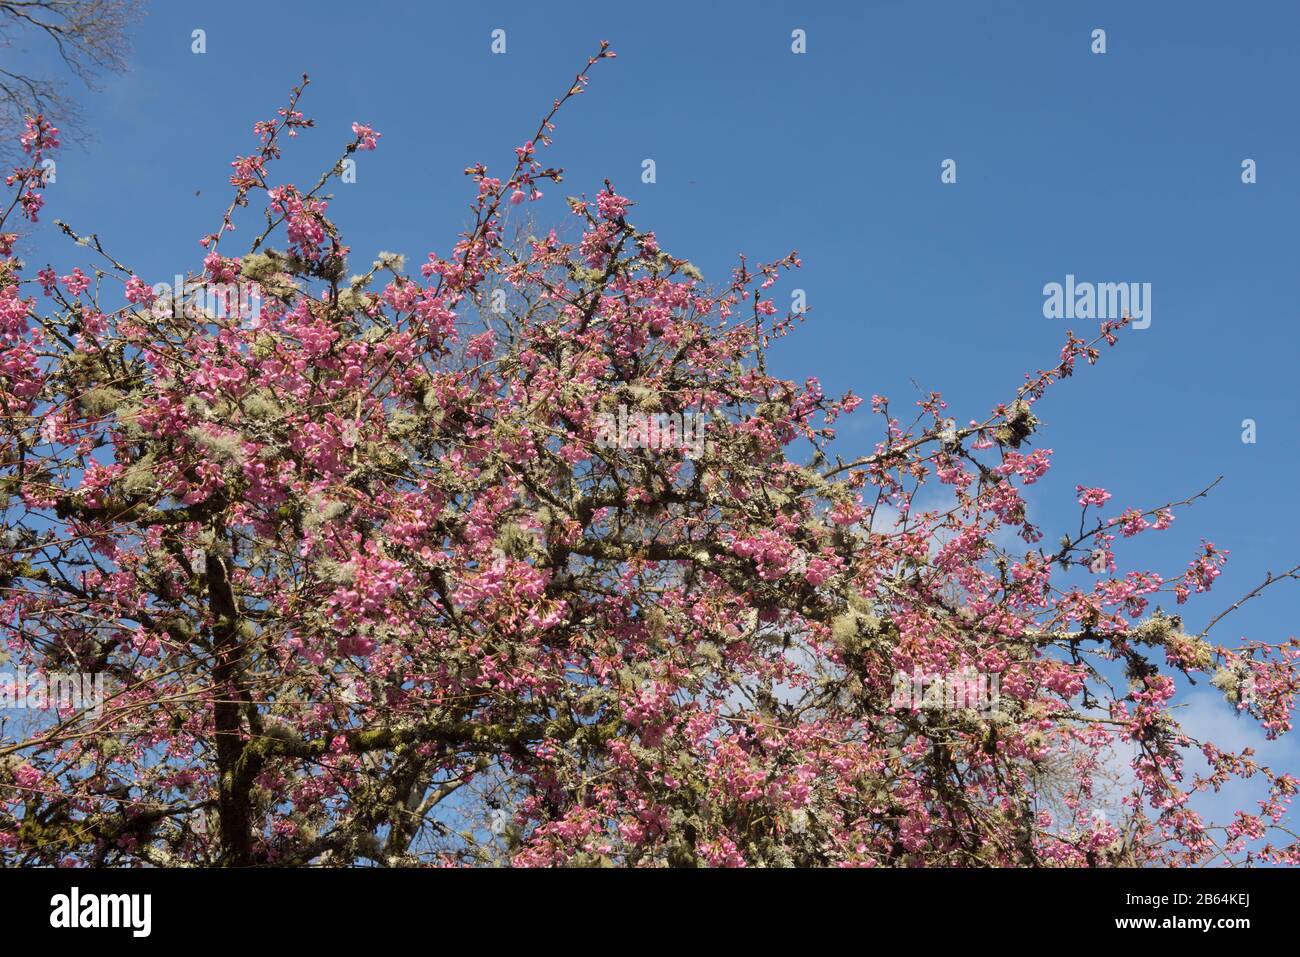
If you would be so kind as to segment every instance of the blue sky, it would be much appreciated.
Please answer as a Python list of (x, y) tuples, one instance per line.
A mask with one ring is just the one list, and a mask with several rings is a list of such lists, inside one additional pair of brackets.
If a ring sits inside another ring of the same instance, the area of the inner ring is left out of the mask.
[[(48, 223), (56, 217), (99, 235), (112, 253), (152, 283), (199, 265), (198, 235), (214, 230), (229, 199), (229, 159), (253, 149), (252, 122), (272, 116), (303, 71), (314, 78), (302, 109), (319, 124), (292, 144), (278, 175), (303, 185), (335, 158), (357, 119), (383, 133), (378, 152), (361, 154), (357, 184), (337, 186), (331, 209), (361, 263), (383, 248), (420, 262), (430, 249), (446, 253), (465, 222), (471, 189), (461, 170), (479, 159), (500, 170), (602, 37), (620, 56), (597, 67), (589, 92), (565, 107), (547, 161), (566, 168), (566, 182), (534, 209), (544, 222), (562, 223), (561, 193), (594, 192), (606, 176), (635, 201), (634, 222), (656, 231), (664, 248), (721, 280), (739, 252), (763, 261), (797, 248), (805, 266), (785, 287), (806, 289), (810, 321), (773, 356), (775, 370), (796, 380), (816, 374), (829, 392), (886, 393), (900, 409), (931, 387), (943, 391), (959, 421), (981, 416), (1012, 393), (1025, 372), (1053, 362), (1069, 322), (1043, 317), (1043, 285), (1073, 274), (1081, 281), (1152, 283), (1151, 328), (1127, 332), (1097, 367), (1085, 369), (1040, 403), (1041, 443), (1055, 450), (1053, 471), (1031, 497), (1049, 542), (1076, 521), (1075, 482), (1109, 488), (1115, 505), (1148, 507), (1184, 498), (1225, 475), (1212, 497), (1181, 513), (1172, 531), (1132, 541), (1119, 558), (1176, 575), (1203, 536), (1232, 552), (1213, 593), (1183, 608), (1194, 629), (1263, 579), (1300, 561), (1300, 518), (1291, 506), (1300, 454), (1295, 222), (1300, 211), (1300, 134), (1295, 119), (1300, 9), (1296, 4), (950, 2), (828, 3), (488, 4), (229, 1), (218, 5), (158, 1), (136, 32), (130, 72), (84, 98), (92, 144), (63, 151), (40, 233), (23, 255), (64, 270), (80, 260)], [(1285, 582), (1229, 618), (1215, 633), (1219, 641), (1292, 635), (1300, 590)], [(1217, 729), (1225, 744), (1263, 743), (1204, 685), (1185, 698), (1198, 731)], [(841, 435), (846, 458), (867, 448), (877, 432), (866, 416)], [(1267, 762), (1300, 773), (1300, 751), (1289, 742), (1260, 748)], [(506, 30), (507, 54), (490, 53), (491, 30)], [(940, 162), (957, 160), (957, 183), (940, 183)], [(1243, 159), (1257, 161), (1258, 183), (1241, 183)], [(206, 30), (207, 53), (190, 53), (193, 29)], [(807, 31), (807, 53), (791, 53), (793, 29)], [(1093, 29), (1106, 30), (1107, 53), (1090, 52)], [(1244, 418), (1257, 421), (1257, 443), (1241, 442)], [(645, 158), (656, 160), (657, 183), (640, 182)]]

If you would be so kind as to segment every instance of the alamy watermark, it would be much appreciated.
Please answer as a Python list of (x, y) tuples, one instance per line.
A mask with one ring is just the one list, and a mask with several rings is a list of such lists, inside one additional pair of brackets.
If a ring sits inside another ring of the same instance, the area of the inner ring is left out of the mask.
[(27, 672), (24, 668), (14, 672), (0, 672), (0, 711), (12, 709), (84, 712), (97, 719), (102, 715), (106, 691), (104, 673), (50, 672)]
[(683, 450), (689, 458), (699, 458), (705, 453), (705, 432), (707, 416), (704, 412), (650, 413), (629, 410), (626, 405), (620, 404), (617, 413), (598, 413), (596, 417), (597, 432), (596, 443), (599, 448), (670, 450)]
[(83, 893), (74, 885), (67, 894), (56, 894), (50, 898), (51, 913), (49, 919), (50, 926), (55, 929), (104, 928), (123, 928), (131, 930), (134, 938), (145, 938), (151, 935), (152, 895), (148, 894)]
[(258, 318), (261, 309), (262, 287), (258, 282), (187, 282), (184, 276), (176, 274), (172, 283), (158, 282), (151, 287), (155, 297), (150, 313), (154, 319), (177, 318), (200, 320), (211, 318), (234, 318), (245, 320)]
[(1152, 324), (1152, 284), (1148, 282), (1106, 282), (1102, 283), (1076, 282), (1074, 274), (1067, 274), (1065, 283), (1050, 282), (1043, 286), (1044, 301), (1043, 314), (1048, 319), (1088, 319), (1119, 320), (1130, 317), (1132, 329), (1146, 329)]
[(890, 705), (895, 709), (922, 710), (926, 709), (943, 710), (970, 709), (988, 714), (995, 710), (999, 701), (1000, 675), (976, 671), (973, 667), (967, 667), (944, 673), (927, 673), (915, 668), (911, 674), (895, 672)]

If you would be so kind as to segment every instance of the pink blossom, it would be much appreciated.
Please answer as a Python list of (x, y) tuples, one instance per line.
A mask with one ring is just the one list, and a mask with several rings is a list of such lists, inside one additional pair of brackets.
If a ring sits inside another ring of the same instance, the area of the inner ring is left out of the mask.
[(351, 127), (354, 134), (358, 137), (360, 141), (356, 147), (360, 150), (374, 150), (377, 146), (377, 140), (382, 134), (375, 132), (370, 126), (354, 122)]

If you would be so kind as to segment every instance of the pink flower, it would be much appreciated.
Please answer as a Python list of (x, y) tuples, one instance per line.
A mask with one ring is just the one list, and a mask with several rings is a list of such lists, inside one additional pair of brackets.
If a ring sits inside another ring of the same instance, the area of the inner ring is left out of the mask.
[(25, 131), (20, 137), (20, 143), (23, 150), (30, 155), (36, 156), (43, 150), (56, 148), (60, 147), (59, 130), (47, 121), (40, 115), (34, 116), (25, 116)]
[(42, 776), (40, 772), (28, 764), (24, 763), (13, 772), (14, 780), (20, 788), (29, 789), (33, 789), (40, 783)]
[(314, 261), (320, 259), (320, 247), (326, 237), (323, 215), (328, 206), (327, 202), (311, 197), (304, 198), (292, 184), (267, 190), (272, 210), (285, 216), (288, 239), (304, 258)]
[(137, 276), (133, 274), (126, 285), (125, 293), (127, 301), (136, 305), (149, 305), (153, 303), (156, 297), (152, 288), (146, 284)]
[(1111, 519), (1111, 525), (1120, 524), (1122, 534), (1126, 537), (1132, 537), (1150, 527), (1149, 523), (1144, 519), (1143, 514), (1140, 510), (1134, 508), (1126, 510), (1119, 518)]
[(493, 332), (487, 331), (471, 338), (467, 343), (466, 356), (471, 359), (485, 361), (492, 358), (495, 342), (495, 336)]
[(631, 202), (628, 198), (620, 196), (610, 191), (599, 193), (596, 200), (599, 215), (606, 220), (617, 220), (622, 218)]
[(72, 296), (80, 296), (90, 284), (90, 279), (78, 268), (74, 268), (73, 272), (69, 275), (61, 277), (62, 282)]
[(821, 558), (814, 558), (809, 561), (804, 577), (813, 587), (819, 587), (837, 571), (836, 564)]
[(354, 122), (351, 127), (354, 134), (361, 139), (357, 146), (358, 150), (374, 150), (377, 145), (377, 140), (382, 134), (375, 131), (367, 125)]
[(1108, 500), (1112, 497), (1110, 493), (1103, 489), (1099, 488), (1091, 488), (1080, 485), (1076, 485), (1076, 491), (1079, 495), (1079, 504), (1084, 506), (1093, 505), (1100, 507)]

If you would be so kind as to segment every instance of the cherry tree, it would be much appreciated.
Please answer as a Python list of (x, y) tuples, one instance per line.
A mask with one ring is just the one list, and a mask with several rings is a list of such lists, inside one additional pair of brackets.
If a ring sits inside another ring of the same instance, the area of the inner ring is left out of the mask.
[[(959, 422), (936, 392), (902, 414), (882, 395), (827, 397), (815, 378), (790, 382), (767, 372), (766, 353), (804, 319), (777, 308), (775, 286), (800, 260), (738, 261), (728, 280), (714, 287), (630, 220), (631, 203), (608, 182), (590, 198), (570, 198), (571, 223), (532, 231), (520, 214), (562, 175), (543, 161), (557, 112), (613, 53), (604, 43), (500, 176), (471, 165), (472, 223), (449, 249), (408, 272), (402, 257), (382, 252), (362, 267), (330, 219), (325, 189), (354, 151), (376, 149), (381, 134), (358, 122), (343, 155), (310, 187), (271, 180), (282, 147), (314, 123), (299, 110), (307, 78), (274, 118), (256, 124), (257, 149), (233, 162), (233, 200), (181, 284), (167, 296), (70, 224), (58, 224), (89, 260), (63, 277), (21, 262), (19, 233), (0, 236), (0, 510), (0, 634), (8, 670), (105, 678), (103, 700), (19, 721), (6, 711), (0, 750), (0, 859), (8, 864), (195, 865), (324, 864), (1094, 866), (1300, 860), (1282, 820), (1297, 780), (1184, 733), (1173, 715), (1177, 674), (1209, 681), (1271, 738), (1290, 730), (1298, 641), (1211, 643), (1216, 616), (1198, 633), (1171, 611), (1210, 589), (1227, 554), (1209, 541), (1168, 572), (1123, 568), (1126, 540), (1161, 533), (1189, 501), (1121, 506), (1102, 488), (1078, 487), (1079, 526), (1056, 541), (1031, 521), (1022, 492), (1051, 468), (1035, 410), (1048, 391), (1116, 342), (1127, 322), (1104, 322), (1091, 338), (1069, 333), (1059, 355), (985, 415)], [(41, 215), (43, 159), (58, 146), (57, 129), (31, 116), (2, 225)], [(960, 673), (997, 679), (990, 702), (899, 700), (900, 676)], [(1256, 778), (1268, 798), (1227, 821), (1204, 821), (1191, 797), (1237, 778)], [(867, 412), (880, 422), (873, 452), (848, 459), (834, 450), (836, 422)], [(685, 414), (706, 416), (703, 444), (670, 441)], [(1104, 780), (1123, 792), (1100, 814)]]

